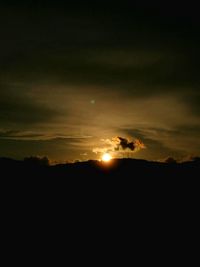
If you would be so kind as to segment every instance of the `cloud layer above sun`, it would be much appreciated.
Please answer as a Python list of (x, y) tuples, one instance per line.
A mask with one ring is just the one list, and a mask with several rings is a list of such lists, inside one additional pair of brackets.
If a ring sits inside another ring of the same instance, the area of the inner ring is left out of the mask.
[(98, 157), (93, 151), (98, 148), (106, 147), (113, 144), (104, 144), (101, 139), (113, 141), (113, 136), (118, 136), (118, 151), (123, 152), (123, 147), (135, 152), (136, 145), (134, 140), (141, 140), (147, 148), (136, 151), (133, 156), (151, 159), (164, 158), (170, 156), (184, 156), (188, 154), (199, 154), (200, 148), (199, 136), (200, 132), (200, 97), (199, 88), (200, 80), (199, 71), (200, 54), (199, 49), (200, 43), (197, 33), (199, 29), (199, 20), (194, 8), (182, 6), (178, 8), (169, 4), (155, 5), (129, 4), (125, 1), (119, 6), (111, 0), (109, 4), (92, 4), (87, 3), (75, 5), (50, 1), (36, 5), (27, 2), (23, 4), (4, 4), (0, 10), (1, 33), (0, 56), (0, 156), (8, 156), (20, 158), (31, 155), (46, 155), (56, 159), (79, 159), (83, 160)]

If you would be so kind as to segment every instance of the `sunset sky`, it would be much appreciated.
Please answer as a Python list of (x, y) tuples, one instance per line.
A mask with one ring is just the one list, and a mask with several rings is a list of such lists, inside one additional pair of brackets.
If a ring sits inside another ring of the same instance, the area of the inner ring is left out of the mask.
[[(59, 161), (96, 159), (100, 157), (101, 149), (105, 149), (118, 137), (128, 138), (129, 142), (138, 139), (146, 146), (138, 151), (126, 151), (128, 156), (153, 160), (162, 159), (169, 156), (178, 158), (200, 154), (200, 55), (200, 30), (199, 9), (190, 3), (177, 6), (167, 1), (157, 4), (150, 1), (148, 5), (143, 1), (133, 5), (133, 1), (123, 1), (119, 4), (115, 1), (30, 1), (1, 1), (0, 6), (0, 156), (19, 158), (32, 155), (47, 156), (51, 159)], [(123, 151), (115, 150), (113, 156), (120, 157), (127, 156)]]

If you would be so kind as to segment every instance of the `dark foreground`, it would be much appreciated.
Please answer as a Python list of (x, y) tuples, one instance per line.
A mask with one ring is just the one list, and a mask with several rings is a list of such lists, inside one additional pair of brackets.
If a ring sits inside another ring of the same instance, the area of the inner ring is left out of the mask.
[(91, 178), (126, 178), (158, 178), (196, 178), (200, 177), (199, 173), (200, 169), (200, 160), (198, 159), (192, 161), (180, 163), (168, 163), (152, 162), (143, 160), (129, 159), (115, 159), (109, 163), (105, 163), (98, 161), (93, 161), (81, 162), (65, 164), (60, 164), (53, 166), (46, 165), (42, 162), (26, 161), (18, 161), (10, 159), (4, 158), (0, 158), (1, 177), (30, 178), (74, 178), (82, 178), (86, 179)]
[[(143, 233), (145, 229), (153, 233), (150, 227), (152, 223), (156, 228), (163, 221), (169, 225), (173, 224), (175, 219), (181, 213), (185, 217), (181, 222), (187, 218), (192, 219), (196, 213), (198, 217), (199, 189), (199, 181), (200, 161), (196, 160), (179, 164), (175, 163), (161, 163), (130, 159), (113, 160), (112, 164), (107, 164), (97, 161), (80, 162), (71, 164), (65, 164), (53, 166), (44, 165), (39, 162), (23, 161), (17, 161), (9, 159), (1, 158), (0, 163), (1, 172), (0, 185), (3, 206), (8, 214), (13, 214), (13, 209), (15, 215), (11, 221), (15, 222), (19, 215), (20, 210), (22, 215), (26, 217), (29, 213), (31, 222), (34, 218), (33, 214), (37, 214), (42, 218), (48, 214), (49, 221), (59, 220), (59, 224), (64, 223), (66, 228), (67, 223), (71, 220), (77, 231), (84, 223), (85, 218), (90, 218), (89, 228), (95, 220), (99, 222), (103, 218), (105, 226), (109, 218), (115, 218), (112, 227), (115, 223), (124, 221), (124, 229), (131, 223), (131, 230), (136, 221), (138, 226), (133, 229), (137, 232), (141, 225)], [(161, 231), (168, 233), (169, 226)], [(99, 231), (100, 227), (94, 231)], [(180, 224), (176, 227), (180, 228)]]

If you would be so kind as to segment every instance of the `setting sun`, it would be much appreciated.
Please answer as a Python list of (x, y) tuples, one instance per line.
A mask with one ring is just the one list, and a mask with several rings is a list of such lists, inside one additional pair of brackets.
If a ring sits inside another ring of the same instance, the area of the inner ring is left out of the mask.
[(102, 161), (107, 162), (109, 162), (112, 158), (110, 154), (108, 153), (106, 153), (102, 155)]

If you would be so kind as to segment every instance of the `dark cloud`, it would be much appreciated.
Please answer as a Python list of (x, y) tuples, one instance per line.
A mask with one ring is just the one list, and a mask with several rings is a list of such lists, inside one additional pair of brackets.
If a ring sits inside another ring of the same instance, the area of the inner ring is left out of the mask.
[(92, 136), (84, 135), (67, 135), (59, 133), (45, 133), (47, 134), (36, 132), (23, 131), (13, 130), (8, 130), (4, 131), (0, 131), (0, 138), (2, 139), (4, 138), (16, 140), (39, 140), (41, 141), (57, 139), (72, 140), (77, 140), (77, 144), (78, 142), (78, 140), (92, 138)]
[(17, 133), (18, 135), (19, 131), (16, 131), (8, 130), (6, 131), (0, 131), (0, 138), (4, 138), (16, 136)]
[(194, 154), (198, 155), (200, 150), (199, 138), (200, 130), (198, 125), (195, 126), (181, 126), (170, 129), (161, 128), (147, 127), (140, 129), (134, 129), (129, 128), (129, 129), (124, 128), (119, 130), (124, 134), (129, 136), (131, 135), (143, 141), (147, 149), (139, 151), (137, 155), (142, 158), (149, 158), (159, 160), (165, 158), (171, 157), (176, 159), (180, 159), (184, 157), (188, 154), (188, 151), (192, 151)]
[(0, 138), (9, 138), (18, 139), (29, 138), (31, 139), (38, 138), (38, 139), (44, 137), (46, 136), (41, 134), (35, 133), (30, 133), (21, 131), (11, 130), (7, 130), (5, 131), (0, 131)]
[[(129, 142), (129, 140), (125, 138), (121, 137), (118, 136), (116, 139), (117, 141), (115, 142), (117, 143), (115, 149), (117, 151), (119, 151), (121, 147), (122, 150), (131, 149), (129, 150), (134, 151), (138, 149), (139, 148), (144, 147), (144, 144), (138, 140), (133, 141)], [(118, 140), (119, 142), (118, 144), (117, 142)]]
[(47, 122), (52, 120), (61, 113), (58, 110), (38, 102), (31, 98), (32, 97), (25, 96), (19, 88), (14, 88), (17, 90), (12, 90), (6, 85), (0, 85), (0, 120), (2, 124), (1, 126), (9, 124), (26, 125), (37, 124)]
[[(128, 91), (134, 87), (134, 94), (142, 96), (149, 93), (157, 93), (161, 85), (163, 90), (183, 90), (184, 85), (192, 86), (199, 81), (198, 69), (199, 61), (198, 39), (196, 34), (198, 25), (192, 23), (188, 17), (181, 16), (177, 23), (176, 16), (163, 16), (159, 13), (160, 5), (156, 9), (148, 7), (142, 9), (136, 6), (129, 10), (125, 3), (124, 8), (104, 9), (104, 5), (97, 5), (94, 15), (84, 3), (86, 13), (70, 12), (70, 4), (63, 9), (53, 10), (49, 7), (45, 8), (41, 5), (37, 6), (38, 11), (34, 13), (31, 6), (29, 10), (16, 9), (2, 17), (3, 33), (0, 52), (4, 58), (0, 64), (3, 74), (3, 78), (8, 77), (13, 79), (38, 80), (54, 80), (67, 83), (104, 84), (122, 87)], [(105, 57), (107, 59), (103, 61), (99, 60)], [(163, 14), (166, 10), (161, 8)], [(122, 62), (130, 62), (126, 65)], [(31, 11), (33, 15), (28, 16)], [(147, 60), (148, 64), (143, 61)]]

